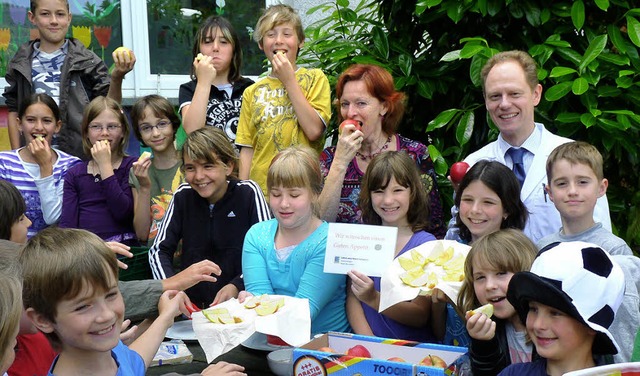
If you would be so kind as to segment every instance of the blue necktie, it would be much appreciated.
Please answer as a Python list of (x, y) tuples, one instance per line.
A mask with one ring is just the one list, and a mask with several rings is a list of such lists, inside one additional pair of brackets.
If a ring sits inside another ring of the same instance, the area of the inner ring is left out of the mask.
[(512, 169), (516, 177), (519, 182), (521, 187), (523, 186), (526, 175), (524, 168), (523, 160), (523, 156), (526, 151), (526, 148), (516, 148), (511, 147), (507, 152), (510, 156), (512, 160), (513, 164)]

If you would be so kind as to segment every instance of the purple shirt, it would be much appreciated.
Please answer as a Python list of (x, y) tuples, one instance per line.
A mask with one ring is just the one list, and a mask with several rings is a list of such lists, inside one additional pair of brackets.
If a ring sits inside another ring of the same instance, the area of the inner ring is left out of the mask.
[[(397, 143), (396, 148), (407, 153), (416, 163), (419, 169), (422, 180), (429, 197), (430, 207), (430, 224), (427, 230), (439, 239), (443, 239), (446, 232), (443, 212), (434, 167), (426, 146), (420, 142), (414, 141), (396, 134)], [(364, 172), (359, 169), (354, 158), (347, 167), (341, 191), (337, 217), (335, 222), (352, 223), (361, 223), (361, 211), (358, 205), (361, 184)], [(335, 155), (335, 147), (327, 147), (320, 155), (320, 162), (322, 174), (326, 179)]]
[[(369, 306), (361, 302), (362, 307), (367, 321), (372, 330), (374, 335), (378, 337), (407, 340), (422, 342), (435, 342), (437, 341), (428, 324), (421, 328), (412, 327), (398, 322), (380, 313)], [(408, 251), (428, 241), (436, 240), (435, 236), (425, 231), (419, 231), (414, 234), (396, 257), (396, 258)], [(380, 292), (380, 277), (369, 277), (373, 280), (375, 290)]]
[(98, 177), (87, 173), (88, 162), (82, 162), (69, 169), (64, 179), (63, 207), (59, 226), (63, 228), (78, 228), (87, 230), (96, 234), (106, 241), (117, 241), (136, 246), (137, 241), (133, 225), (133, 198), (131, 188), (128, 183), (129, 171), (137, 158), (125, 155), (118, 169), (114, 170), (114, 175), (103, 180)]

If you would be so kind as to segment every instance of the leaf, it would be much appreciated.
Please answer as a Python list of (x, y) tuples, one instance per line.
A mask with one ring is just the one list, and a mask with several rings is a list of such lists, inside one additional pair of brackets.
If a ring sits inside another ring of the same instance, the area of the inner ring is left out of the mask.
[(633, 85), (633, 78), (628, 76), (623, 76), (625, 77), (620, 77), (615, 80), (616, 83), (618, 88), (627, 89)]
[(564, 67), (560, 66), (560, 67), (553, 67), (549, 76), (550, 78), (560, 77), (575, 73), (577, 72), (576, 70), (572, 68)]
[(460, 58), (466, 59), (470, 58), (474, 56), (480, 52), (484, 51), (485, 47), (478, 45), (465, 44), (465, 45), (460, 52)]
[(594, 1), (599, 8), (604, 11), (607, 11), (610, 5), (609, 0), (596, 0)]
[(430, 8), (434, 7), (438, 5), (443, 1), (441, 0), (422, 0), (417, 2), (415, 11), (416, 15), (421, 15), (425, 11)]
[(604, 53), (604, 52), (599, 55), (599, 59), (619, 66), (628, 65), (630, 64), (630, 61), (628, 57), (621, 55), (609, 53)]
[(596, 124), (597, 120), (592, 114), (588, 113), (585, 113), (580, 116), (580, 120), (584, 126), (588, 128)]
[(481, 70), (487, 61), (487, 59), (480, 55), (476, 55), (472, 58), (469, 70), (471, 82), (477, 87), (480, 87), (482, 84), (481, 74)]
[(607, 26), (607, 33), (616, 49), (622, 54), (626, 54), (627, 50), (627, 43), (622, 34), (619, 28), (615, 24), (611, 24)]
[(447, 163), (443, 156), (442, 156), (440, 152), (434, 145), (430, 144), (428, 147), (429, 154), (433, 162), (435, 170), (438, 175), (444, 175), (447, 173), (448, 167)]
[(372, 31), (372, 37), (375, 49), (382, 57), (387, 58), (389, 57), (389, 45), (387, 33), (383, 31), (381, 27), (374, 27)]
[(621, 94), (621, 90), (616, 87), (609, 85), (601, 85), (603, 86), (598, 86), (597, 91), (598, 96), (601, 97), (616, 97), (620, 95)]
[(442, 112), (436, 116), (436, 118), (429, 122), (427, 127), (426, 132), (430, 132), (436, 129), (446, 126), (461, 110), (455, 109), (449, 109)]
[(575, 123), (580, 121), (580, 114), (571, 112), (573, 113), (561, 113), (557, 116), (555, 120), (558, 122), (565, 123)]
[(461, 59), (460, 58), (460, 54), (461, 50), (454, 50), (456, 51), (451, 51), (445, 54), (440, 60), (440, 62), (448, 62)]
[(413, 59), (409, 56), (405, 54), (401, 54), (398, 58), (398, 65), (404, 76), (410, 76), (412, 72), (412, 69)]
[(629, 37), (633, 44), (639, 47), (640, 47), (640, 22), (636, 19), (633, 17), (628, 15), (626, 18), (627, 22), (627, 30)]
[(603, 50), (606, 45), (608, 38), (606, 34), (595, 37), (593, 40), (592, 40), (583, 57), (578, 68), (581, 73), (586, 66), (598, 57)]
[(435, 88), (433, 82), (430, 80), (420, 80), (417, 84), (418, 90), (418, 94), (425, 98), (430, 99), (432, 99)]
[(460, 119), (456, 128), (456, 139), (459, 145), (464, 145), (469, 142), (472, 134), (475, 122), (475, 116), (473, 111), (466, 111)]
[(585, 19), (585, 9), (584, 4), (582, 0), (574, 1), (571, 10), (571, 17), (574, 27), (578, 30), (582, 29)]
[(581, 95), (589, 89), (589, 84), (587, 80), (585, 78), (579, 77), (574, 80), (572, 86), (572, 92), (576, 95)]
[(545, 99), (548, 101), (555, 101), (560, 99), (571, 91), (572, 82), (563, 82), (555, 85), (548, 89), (545, 94)]

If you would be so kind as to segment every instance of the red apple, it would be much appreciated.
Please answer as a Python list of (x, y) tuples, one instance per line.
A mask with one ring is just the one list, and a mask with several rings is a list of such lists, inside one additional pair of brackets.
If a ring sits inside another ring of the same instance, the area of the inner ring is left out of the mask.
[(469, 165), (465, 162), (456, 162), (451, 166), (450, 171), (450, 175), (451, 179), (454, 184), (459, 184), (462, 180), (469, 168)]
[(403, 358), (397, 357), (392, 357), (387, 359), (388, 361), (399, 362), (406, 362)]
[(351, 124), (355, 126), (355, 130), (361, 130), (362, 128), (362, 123), (359, 121), (351, 119), (345, 119), (339, 126), (339, 134), (341, 134), (345, 125), (350, 124)]
[(447, 366), (446, 362), (441, 358), (435, 355), (429, 355), (420, 361), (421, 366), (422, 365), (423, 365), (441, 368), (446, 368)]
[(357, 345), (353, 347), (349, 349), (348, 349), (346, 354), (350, 356), (365, 358), (371, 358), (371, 355), (367, 348), (361, 345)]

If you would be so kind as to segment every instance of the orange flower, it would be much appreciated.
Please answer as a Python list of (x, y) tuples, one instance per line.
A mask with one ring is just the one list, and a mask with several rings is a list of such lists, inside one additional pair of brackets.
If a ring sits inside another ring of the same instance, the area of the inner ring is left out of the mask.
[(91, 28), (87, 26), (72, 26), (72, 31), (73, 37), (77, 39), (82, 42), (85, 47), (89, 48), (91, 44), (92, 35), (91, 37)]
[(109, 43), (111, 37), (111, 33), (112, 29), (111, 26), (94, 26), (94, 33), (100, 45), (103, 49), (107, 47)]
[(9, 47), (10, 39), (11, 41), (11, 36), (10, 29), (8, 28), (2, 28), (4, 29), (0, 29), (0, 50), (5, 50)]

